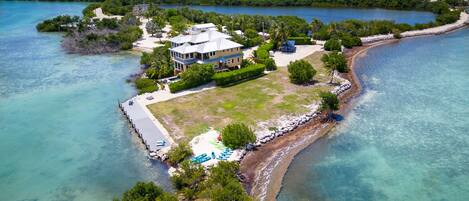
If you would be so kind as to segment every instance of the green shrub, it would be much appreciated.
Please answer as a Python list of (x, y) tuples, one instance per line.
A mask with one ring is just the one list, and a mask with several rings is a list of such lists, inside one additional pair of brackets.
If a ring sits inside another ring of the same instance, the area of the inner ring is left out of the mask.
[(37, 31), (42, 32), (61, 32), (70, 30), (70, 25), (73, 25), (74, 23), (78, 23), (80, 20), (78, 16), (60, 15), (62, 16), (58, 16), (51, 19), (49, 19), (37, 24), (36, 27)]
[(84, 10), (83, 8), (82, 13), (85, 18), (91, 18), (96, 16), (94, 12), (93, 11), (101, 6), (101, 4), (99, 3), (90, 3), (92, 4), (88, 4), (88, 5)]
[(222, 141), (224, 145), (230, 148), (234, 149), (241, 148), (248, 144), (248, 143), (252, 143), (256, 141), (256, 137), (254, 133), (249, 127), (244, 124), (240, 123), (235, 123), (233, 124), (227, 125), (222, 131)]
[(215, 73), (212, 64), (193, 64), (185, 71), (180, 74), (181, 80), (177, 82), (171, 83), (169, 86), (171, 92), (173, 93), (186, 89), (192, 88), (209, 82), (212, 81), (212, 77)]
[(140, 78), (136, 80), (135, 81), (135, 85), (138, 90), (138, 94), (148, 93), (153, 92), (158, 90), (158, 86), (154, 80), (146, 78)]
[(178, 144), (178, 146), (171, 148), (167, 155), (168, 155), (168, 159), (167, 159), (170, 164), (174, 166), (183, 161), (186, 159), (189, 159), (193, 154), (193, 152), (191, 148), (187, 142), (182, 142)]
[[(123, 195), (121, 201), (151, 200), (172, 201), (177, 201), (177, 197), (174, 195), (170, 193), (164, 191), (161, 187), (157, 186), (152, 182), (137, 182), (135, 186), (123, 193)], [(114, 200), (119, 201), (118, 199), (114, 199)]]
[(288, 40), (292, 40), (295, 41), (295, 45), (312, 45), (312, 42), (310, 37), (289, 37)]
[(261, 64), (254, 64), (247, 67), (232, 71), (226, 72), (216, 73), (213, 77), (213, 79), (218, 86), (224, 86), (239, 82), (240, 81), (255, 77), (262, 75), (265, 69), (265, 65)]
[(263, 60), (270, 58), (269, 51), (270, 51), (274, 48), (274, 44), (272, 43), (265, 43), (261, 45), (260, 45), (256, 51), (254, 53), (255, 58), (256, 62), (261, 63), (263, 63)]
[(341, 51), (341, 44), (339, 40), (337, 39), (329, 39), (329, 41), (328, 39), (324, 45), (325, 50), (328, 51)]
[(303, 84), (311, 82), (313, 78), (316, 73), (316, 71), (312, 66), (311, 64), (304, 60), (298, 60), (293, 62), (288, 65), (288, 72), (290, 73), (289, 77), (291, 82), (295, 84)]
[(174, 82), (169, 84), (169, 88), (171, 93), (175, 93), (183, 90), (188, 88), (190, 87), (186, 87), (186, 85), (184, 81), (180, 80), (181, 81)]
[(346, 48), (351, 48), (355, 46), (361, 46), (362, 44), (361, 39), (359, 37), (347, 35), (345, 35), (341, 37), (341, 44)]
[(266, 59), (263, 62), (265, 66), (266, 70), (271, 71), (273, 71), (277, 69), (277, 66), (274, 59), (270, 58)]

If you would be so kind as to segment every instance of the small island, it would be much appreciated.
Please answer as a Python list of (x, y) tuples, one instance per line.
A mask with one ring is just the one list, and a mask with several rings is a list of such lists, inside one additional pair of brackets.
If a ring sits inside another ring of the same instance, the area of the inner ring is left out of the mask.
[(136, 197), (152, 194), (152, 199), (171, 200), (193, 200), (198, 199), (221, 200), (273, 200), (280, 187), (281, 179), (294, 155), (302, 149), (327, 133), (337, 123), (335, 113), (346, 113), (348, 101), (359, 93), (360, 87), (353, 70), (353, 64), (355, 57), (372, 47), (404, 38), (445, 33), (468, 25), (469, 16), (456, 3), (411, 1), (394, 5), (369, 1), (356, 1), (343, 5), (338, 1), (301, 4), (294, 1), (284, 1), (280, 3), (252, 1), (235, 5), (272, 6), (345, 6), (424, 10), (437, 14), (435, 21), (424, 24), (409, 25), (383, 20), (366, 21), (348, 20), (326, 24), (315, 18), (310, 22), (295, 16), (230, 15), (195, 10), (188, 7), (164, 9), (153, 3), (143, 4), (106, 0), (101, 3), (91, 3), (83, 11), (83, 17), (71, 16), (61, 16), (39, 23), (36, 28), (41, 32), (65, 32), (62, 48), (69, 53), (88, 54), (99, 54), (130, 50), (141, 52), (142, 72), (132, 80), (140, 94), (118, 105), (127, 117), (132, 128), (148, 149), (150, 158), (167, 162), (176, 194), (164, 192), (152, 183), (139, 183), (132, 189), (124, 193), (122, 200), (132, 200)]

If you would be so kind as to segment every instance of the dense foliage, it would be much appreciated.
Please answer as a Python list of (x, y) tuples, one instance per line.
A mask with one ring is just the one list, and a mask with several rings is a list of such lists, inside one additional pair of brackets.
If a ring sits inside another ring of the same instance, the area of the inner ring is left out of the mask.
[(272, 43), (265, 43), (261, 45), (260, 45), (257, 50), (254, 51), (255, 62), (259, 63), (263, 64), (265, 61), (265, 60), (270, 58), (270, 56), (269, 51), (270, 51), (274, 48), (274, 44)]
[(36, 26), (37, 31), (42, 32), (60, 32), (67, 31), (73, 28), (80, 20), (81, 19), (77, 16), (61, 15), (48, 20), (46, 20), (40, 23)]
[(263, 60), (263, 64), (265, 65), (265, 69), (269, 71), (273, 71), (277, 69), (277, 66), (274, 59), (270, 58), (266, 58), (268, 59)]
[(342, 45), (346, 48), (351, 48), (355, 46), (361, 46), (362, 44), (362, 42), (360, 38), (356, 36), (344, 35), (340, 38), (341, 40), (341, 45)]
[[(176, 201), (178, 200), (176, 196), (170, 193), (166, 192), (161, 188), (157, 186), (152, 182), (138, 182), (137, 184), (130, 189), (123, 193), (123, 195), (121, 201)], [(119, 199), (114, 199), (115, 201), (119, 201)]]
[(244, 124), (240, 123), (233, 123), (235, 124), (230, 124), (223, 128), (222, 133), (222, 141), (224, 145), (230, 148), (234, 149), (241, 148), (248, 144), (248, 143), (252, 143), (256, 141), (256, 137), (254, 133), (249, 127)]
[(243, 45), (244, 48), (247, 48), (255, 46), (261, 44), (264, 40), (261, 35), (260, 35), (253, 29), (246, 29), (243, 36), (241, 36), (233, 32), (231, 33), (232, 37), (232, 40)]
[(180, 74), (181, 80), (177, 82), (171, 83), (169, 86), (171, 93), (173, 93), (186, 89), (192, 88), (209, 82), (212, 81), (212, 77), (215, 73), (213, 68), (213, 64), (193, 64), (185, 71)]
[(212, 167), (209, 171), (209, 177), (203, 182), (204, 190), (200, 194), (199, 198), (206, 198), (213, 201), (224, 201), (228, 200), (233, 201), (249, 201), (253, 199), (248, 196), (243, 187), (239, 182), (236, 175), (239, 170), (239, 164), (235, 162), (220, 161), (216, 166)]
[(194, 200), (199, 192), (203, 191), (203, 186), (201, 185), (206, 175), (204, 168), (200, 164), (196, 164), (187, 160), (179, 163), (179, 168), (171, 178), (174, 187), (180, 194), (184, 196), (185, 199), (190, 200)]
[(154, 80), (146, 78), (140, 78), (136, 80), (135, 81), (135, 85), (138, 91), (138, 94), (148, 93), (159, 90), (158, 89), (158, 86), (156, 82)]
[(213, 79), (218, 86), (225, 86), (233, 84), (238, 83), (241, 81), (251, 79), (259, 76), (263, 74), (265, 69), (265, 66), (261, 64), (254, 64), (241, 69), (225, 72), (216, 73), (213, 77)]
[(326, 41), (324, 45), (324, 49), (327, 51), (341, 51), (341, 49), (342, 49), (340, 40), (336, 39), (330, 39)]
[(91, 18), (96, 16), (94, 12), (94, 10), (102, 6), (101, 5), (100, 3), (92, 3), (88, 4), (85, 8), (85, 9), (82, 10), (82, 15), (83, 13), (84, 18)]
[(288, 66), (289, 77), (291, 82), (295, 84), (304, 84), (308, 83), (312, 81), (314, 76), (316, 73), (316, 71), (310, 63), (304, 60), (296, 60), (298, 61), (291, 62)]
[(181, 162), (187, 159), (193, 155), (192, 149), (191, 148), (187, 142), (182, 142), (178, 144), (178, 146), (171, 148), (167, 155), (168, 155), (168, 162), (172, 165), (176, 165)]
[(174, 75), (174, 70), (169, 53), (169, 45), (168, 43), (163, 46), (154, 48), (152, 52), (150, 53), (143, 52), (139, 63), (149, 68), (145, 71), (145, 73), (149, 79), (158, 79), (170, 77)]

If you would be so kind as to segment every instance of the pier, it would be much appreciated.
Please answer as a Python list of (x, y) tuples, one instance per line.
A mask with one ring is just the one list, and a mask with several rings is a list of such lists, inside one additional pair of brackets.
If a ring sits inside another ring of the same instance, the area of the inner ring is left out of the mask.
[[(134, 99), (130, 99), (122, 103), (119, 103), (119, 107), (127, 118), (132, 128), (135, 132), (139, 136), (146, 148), (150, 153), (154, 152), (155, 153), (164, 148), (170, 147), (172, 143), (172, 139), (168, 139), (162, 132), (158, 126), (157, 126), (152, 118), (152, 115), (148, 115), (146, 111), (145, 105), (143, 105), (137, 101), (132, 100)], [(159, 144), (160, 141), (164, 141), (166, 143), (163, 145)]]

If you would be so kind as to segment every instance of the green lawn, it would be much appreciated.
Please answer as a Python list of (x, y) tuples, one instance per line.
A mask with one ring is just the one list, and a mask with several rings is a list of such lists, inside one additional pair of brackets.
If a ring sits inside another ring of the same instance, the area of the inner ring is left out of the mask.
[[(283, 67), (276, 71), (262, 77), (239, 84), (234, 86), (223, 88), (218, 87), (214, 89), (181, 97), (164, 102), (153, 104), (148, 106), (151, 111), (177, 140), (186, 139), (191, 139), (207, 130), (210, 126), (219, 129), (232, 122), (242, 122), (255, 128), (257, 122), (264, 121), (287, 114), (297, 114), (304, 113), (306, 105), (310, 104), (319, 99), (318, 95), (321, 90), (330, 90), (331, 86), (319, 86), (319, 84), (307, 86), (294, 85), (289, 82), (287, 69)], [(306, 59), (311, 62), (318, 72), (315, 80), (322, 81), (327, 80), (327, 72), (322, 77), (319, 72), (326, 72), (322, 68), (322, 64), (318, 59), (323, 53), (316, 53), (310, 56)]]

